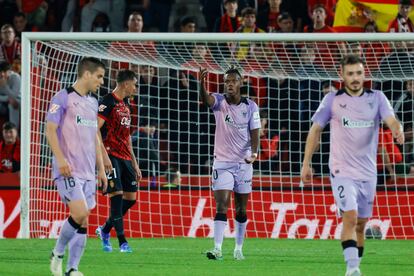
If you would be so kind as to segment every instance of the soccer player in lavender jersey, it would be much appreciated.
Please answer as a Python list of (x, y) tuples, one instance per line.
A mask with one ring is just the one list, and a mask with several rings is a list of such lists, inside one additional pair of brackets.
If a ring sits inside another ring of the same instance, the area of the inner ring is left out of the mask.
[(102, 242), (104, 252), (112, 252), (112, 247), (109, 240), (112, 227), (115, 228), (119, 242), (120, 252), (132, 253), (124, 234), (123, 217), (127, 212), (136, 202), (137, 183), (141, 178), (141, 173), (133, 151), (130, 133), (130, 128), (131, 118), (129, 104), (128, 100), (136, 91), (137, 78), (134, 72), (129, 70), (120, 70), (117, 76), (117, 85), (113, 92), (104, 96), (99, 105), (98, 124), (104, 137), (103, 157), (105, 169), (112, 172), (108, 177), (109, 184), (107, 189), (110, 199), (110, 216), (104, 225), (97, 228), (96, 233)]
[(255, 102), (241, 96), (240, 89), (242, 82), (242, 76), (236, 68), (232, 67), (224, 74), (224, 84), (225, 94), (208, 94), (205, 89), (207, 73), (206, 69), (200, 70), (200, 96), (203, 103), (209, 106), (214, 113), (216, 124), (212, 186), (216, 203), (216, 214), (214, 220), (214, 238), (215, 248), (206, 252), (208, 259), (223, 260), (221, 248), (224, 236), (224, 231), (227, 224), (227, 213), (232, 191), (234, 192), (236, 214), (235, 215), (235, 248), (233, 256), (237, 260), (244, 260), (242, 249), (247, 223), (246, 207), (249, 195), (252, 190), (253, 163), (257, 157), (259, 141), (259, 132), (261, 125), (258, 107)]
[(400, 144), (404, 144), (404, 135), (401, 125), (396, 118), (389, 102), (381, 91), (363, 88), (364, 76), (364, 64), (360, 57), (353, 55), (348, 55), (341, 60), (341, 75), (343, 79), (345, 88), (335, 92), (331, 92), (325, 96), (317, 111), (312, 118), (313, 123), (307, 138), (301, 175), (303, 183), (309, 183), (312, 177), (311, 164), (312, 155), (318, 146), (321, 133), (326, 124), (330, 121), (330, 155), (329, 166), (331, 174), (331, 185), (336, 204), (342, 216), (343, 226), (341, 237), (344, 257), (347, 265), (346, 275), (361, 275), (359, 265), (362, 258), (364, 247), (364, 229), (368, 219), (372, 216), (373, 204), (375, 198), (377, 177), (376, 160), (379, 126), (383, 120), (391, 130), (395, 139)]
[(90, 93), (95, 93), (102, 84), (105, 71), (105, 66), (99, 59), (86, 57), (80, 60), (77, 70), (77, 79), (72, 87), (60, 91), (52, 98), (47, 117), (46, 136), (54, 156), (53, 161), (53, 179), (62, 200), (69, 208), (70, 215), (62, 226), (56, 245), (52, 252), (50, 268), (53, 275), (58, 276), (62, 275), (62, 261), (66, 246), (69, 246), (69, 257), (65, 275), (84, 275), (78, 271), (78, 266), (86, 244), (87, 222), (89, 213), (96, 205), (95, 199), (96, 183), (95, 169), (98, 168), (98, 183), (102, 183), (103, 189), (106, 189), (107, 181), (102, 158), (101, 145), (97, 122), (98, 104), (96, 97)]

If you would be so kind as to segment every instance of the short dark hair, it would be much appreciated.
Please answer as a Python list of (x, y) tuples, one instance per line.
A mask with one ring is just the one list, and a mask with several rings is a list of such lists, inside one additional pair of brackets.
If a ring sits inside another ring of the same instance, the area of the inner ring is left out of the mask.
[(25, 14), (25, 13), (22, 12), (18, 12), (14, 14), (14, 17), (23, 17), (25, 20), (27, 18)]
[(143, 13), (139, 11), (134, 11), (130, 13), (128, 17), (129, 18), (131, 16), (139, 15), (139, 16), (143, 17)]
[(6, 72), (10, 70), (11, 70), (11, 65), (7, 62), (3, 61), (5, 62), (1, 62), (0, 65), (0, 72)]
[(357, 55), (351, 54), (347, 55), (346, 55), (342, 58), (340, 63), (342, 68), (344, 68), (345, 65), (351, 65), (361, 63), (361, 64), (365, 64), (364, 60), (361, 57)]
[(17, 126), (12, 122), (5, 122), (2, 127), (3, 130), (9, 130), (16, 129), (17, 131)]
[(103, 62), (96, 58), (92, 57), (85, 57), (81, 59), (78, 64), (77, 73), (78, 77), (82, 77), (85, 71), (88, 71), (92, 73), (96, 72), (98, 68), (106, 69), (105, 68), (105, 66)]
[(255, 15), (256, 17), (256, 11), (255, 9), (250, 7), (247, 7), (243, 9), (241, 13), (241, 16), (244, 17), (248, 15)]
[(399, 0), (399, 4), (402, 5), (410, 5), (411, 7), (412, 3), (412, 0)]
[(118, 72), (116, 80), (118, 84), (123, 82), (132, 80), (137, 79), (136, 73), (130, 70), (124, 69), (125, 70), (121, 70)]
[(224, 5), (228, 3), (238, 3), (238, 0), (225, 0), (223, 1)]
[(191, 16), (184, 16), (180, 21), (180, 27), (183, 27), (187, 25), (188, 24), (192, 23), (196, 25), (197, 25), (197, 21), (195, 17)]
[(233, 65), (225, 71), (225, 75), (232, 74), (237, 74), (241, 79), (242, 77), (242, 75), (240, 71), (236, 66)]
[(321, 3), (318, 3), (314, 5), (312, 9), (312, 12), (315, 10), (320, 8), (324, 10), (326, 14), (326, 9), (325, 5)]
[(289, 19), (293, 20), (293, 19), (289, 12), (284, 12), (280, 13), (277, 19), (278, 23), (279, 22), (283, 20)]

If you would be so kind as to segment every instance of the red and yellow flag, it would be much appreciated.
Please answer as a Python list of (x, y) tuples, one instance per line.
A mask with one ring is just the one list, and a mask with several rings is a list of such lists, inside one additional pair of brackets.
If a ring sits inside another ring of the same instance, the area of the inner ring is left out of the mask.
[[(398, 4), (399, 0), (338, 0), (336, 7), (334, 22), (334, 28), (339, 32), (359, 32), (363, 31), (365, 24), (370, 21), (375, 21), (380, 32), (386, 32), (389, 24), (398, 14)], [(410, 19), (414, 22), (414, 8), (409, 15)]]

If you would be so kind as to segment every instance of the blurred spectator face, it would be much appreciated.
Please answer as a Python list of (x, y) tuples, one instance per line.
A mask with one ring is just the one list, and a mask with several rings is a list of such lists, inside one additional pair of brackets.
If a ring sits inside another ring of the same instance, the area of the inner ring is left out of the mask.
[(372, 33), (377, 32), (376, 26), (373, 24), (367, 24), (365, 27), (365, 32)]
[(307, 64), (311, 64), (315, 61), (316, 57), (315, 50), (313, 47), (307, 46), (303, 46), (301, 50), (301, 59), (302, 63)]
[(143, 26), (144, 24), (142, 16), (139, 14), (132, 14), (129, 16), (128, 23), (128, 32), (142, 32)]
[(8, 27), (6, 28), (2, 28), (1, 31), (1, 38), (3, 42), (7, 45), (12, 44), (15, 39), (15, 33), (13, 28), (12, 27)]
[(326, 16), (326, 12), (324, 8), (322, 7), (318, 7), (314, 9), (312, 15), (312, 19), (314, 23), (324, 24), (325, 22)]
[(207, 54), (207, 47), (204, 45), (196, 45), (193, 50), (193, 58), (198, 59), (204, 59)]
[(256, 19), (256, 15), (252, 14), (248, 14), (243, 17), (243, 21), (244, 27), (249, 28), (253, 28), (255, 27)]
[(337, 92), (337, 88), (336, 87), (332, 85), (329, 85), (324, 87), (323, 86), (322, 91), (323, 95), (325, 95), (329, 93), (330, 92)]
[(134, 72), (134, 73), (138, 75), (139, 73), (139, 66), (135, 64), (130, 64), (130, 70)]
[(20, 33), (24, 31), (26, 27), (27, 22), (26, 18), (22, 16), (16, 15), (13, 20), (13, 24), (16, 31)]
[(180, 31), (184, 33), (194, 33), (196, 30), (196, 24), (192, 22), (188, 23), (187, 24), (180, 27)]
[(292, 18), (288, 18), (286, 19), (282, 19), (278, 21), (278, 25), (282, 33), (287, 33), (293, 32), (293, 22)]
[(268, 0), (268, 2), (270, 9), (279, 9), (279, 8), (281, 4), (282, 0)]
[(225, 3), (224, 7), (226, 11), (227, 14), (235, 14), (237, 11), (238, 7), (238, 3), (236, 2), (229, 2)]
[(407, 18), (411, 10), (411, 5), (400, 5), (398, 6), (399, 12), (399, 13), (402, 17)]
[(13, 129), (3, 129), (2, 133), (5, 144), (12, 144), (16, 143), (17, 137), (17, 132), (16, 128), (11, 128)]
[(150, 84), (152, 81), (153, 76), (154, 78), (155, 72), (155, 68), (151, 66), (140, 66), (140, 75), (143, 79), (145, 83)]
[(412, 94), (414, 97), (414, 80), (408, 80), (406, 83), (406, 90)]
[(267, 135), (268, 130), (267, 123), (267, 118), (261, 118), (261, 127), (259, 133), (260, 133), (260, 137)]
[(360, 44), (358, 43), (354, 43), (349, 46), (350, 50), (350, 54), (353, 54), (358, 56), (361, 57), (363, 56), (363, 50)]
[(364, 68), (363, 64), (359, 63), (355, 64), (349, 64), (342, 67), (342, 72), (341, 70), (342, 77), (344, 81), (345, 88), (355, 93), (359, 92), (362, 88), (364, 80)]

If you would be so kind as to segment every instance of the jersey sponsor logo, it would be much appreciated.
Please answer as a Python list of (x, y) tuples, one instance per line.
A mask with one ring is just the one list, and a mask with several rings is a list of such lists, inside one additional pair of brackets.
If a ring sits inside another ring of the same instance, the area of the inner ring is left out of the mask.
[(88, 127), (95, 127), (96, 129), (97, 125), (97, 120), (91, 120), (83, 118), (79, 115), (76, 115), (76, 124), (79, 125), (80, 125)]
[(102, 104), (101, 104), (98, 109), (99, 112), (103, 112), (107, 107), (106, 105)]
[(229, 125), (238, 129), (245, 129), (247, 128), (247, 124), (239, 124), (235, 123), (235, 122), (231, 117), (230, 115), (226, 114), (225, 119), (224, 118), (225, 123)]
[(375, 123), (374, 124), (374, 120), (362, 121), (354, 121), (346, 117), (342, 117), (342, 126), (346, 128), (365, 128), (374, 127)]
[(60, 106), (61, 105), (56, 104), (52, 104), (49, 110), (49, 113), (53, 114), (57, 112), (59, 110)]
[(122, 117), (120, 124), (124, 126), (129, 127), (131, 122), (131, 119), (127, 117)]

